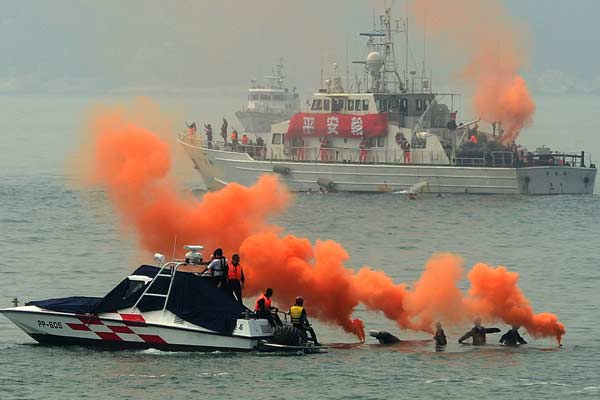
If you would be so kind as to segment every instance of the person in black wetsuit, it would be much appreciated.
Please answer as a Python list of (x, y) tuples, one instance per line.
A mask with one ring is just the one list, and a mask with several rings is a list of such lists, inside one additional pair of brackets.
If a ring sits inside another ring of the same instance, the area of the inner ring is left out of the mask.
[(491, 333), (496, 333), (501, 331), (497, 328), (486, 328), (481, 325), (482, 320), (478, 316), (474, 321), (474, 327), (468, 332), (459, 339), (457, 343), (463, 344), (464, 340), (472, 337), (472, 345), (478, 346), (486, 344), (486, 334)]
[(521, 344), (528, 344), (520, 335), (518, 329), (521, 327), (517, 325), (513, 325), (511, 329), (504, 334), (502, 336), (498, 342), (507, 346), (517, 346)]
[(444, 331), (440, 322), (436, 322), (436, 330), (434, 335), (433, 338), (435, 342), (436, 346), (446, 346), (447, 344), (447, 339)]

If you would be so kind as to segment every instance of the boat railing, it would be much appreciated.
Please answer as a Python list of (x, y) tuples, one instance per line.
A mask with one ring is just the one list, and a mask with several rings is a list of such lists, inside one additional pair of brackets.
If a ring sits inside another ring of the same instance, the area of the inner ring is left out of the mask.
[[(149, 282), (144, 290), (133, 306), (132, 308), (135, 310), (144, 297), (157, 297), (163, 299), (163, 305), (162, 310), (164, 311), (166, 309), (169, 297), (171, 292), (174, 279), (178, 267), (184, 263), (180, 262), (176, 262), (174, 261), (163, 264), (157, 273), (150, 282)], [(150, 290), (155, 284), (159, 278), (168, 278), (170, 279), (168, 287), (166, 293), (160, 293), (150, 292)], [(169, 273), (164, 273), (165, 269), (171, 272)]]

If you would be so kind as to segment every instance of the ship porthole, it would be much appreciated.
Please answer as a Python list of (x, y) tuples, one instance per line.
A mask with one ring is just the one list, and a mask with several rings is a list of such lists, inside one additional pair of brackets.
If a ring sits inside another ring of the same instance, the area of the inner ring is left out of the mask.
[(586, 176), (584, 179), (584, 183), (587, 183), (585, 184), (589, 183), (589, 177)]
[(549, 176), (549, 171), (546, 171), (546, 175)]
[(567, 176), (567, 172), (565, 170), (563, 173), (563, 176)]
[(530, 181), (530, 177), (526, 176), (528, 177), (525, 177), (524, 181), (526, 182), (524, 183), (529, 183)]
[(558, 176), (558, 172), (555, 172), (555, 176)]

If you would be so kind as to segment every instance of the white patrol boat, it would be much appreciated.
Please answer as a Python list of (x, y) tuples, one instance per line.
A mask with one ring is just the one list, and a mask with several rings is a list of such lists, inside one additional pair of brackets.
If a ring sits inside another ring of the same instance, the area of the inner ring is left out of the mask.
[[(362, 63), (365, 67), (364, 79), (357, 82), (353, 90), (345, 90), (337, 73), (314, 95), (308, 111), (295, 114), (290, 120), (272, 125), (270, 137), (247, 143), (227, 144), (213, 142), (209, 147), (201, 136), (180, 135), (179, 140), (209, 189), (218, 189), (230, 182), (252, 185), (262, 174), (277, 174), (291, 191), (399, 192), (416, 186), (426, 186), (431, 193), (548, 194), (592, 194), (594, 189), (596, 168), (583, 152), (571, 154), (551, 151), (546, 148), (530, 151), (513, 143), (509, 146), (501, 145), (502, 126), (496, 122), (491, 133), (480, 132), (477, 119), (457, 124), (453, 94), (434, 93), (431, 88), (431, 78), (406, 68), (401, 78), (395, 58), (393, 34), (406, 33), (406, 26), (392, 25), (389, 8), (380, 18), (380, 26), (370, 33), (360, 33), (367, 38), (368, 55)], [(443, 99), (450, 99), (450, 107), (443, 103)]]
[(260, 134), (269, 135), (272, 125), (287, 120), (294, 114), (300, 111), (300, 100), (295, 88), (291, 90), (284, 86), (285, 76), (283, 60), (281, 60), (275, 67), (273, 74), (264, 78), (269, 83), (266, 85), (259, 85), (256, 80), (252, 80), (248, 95), (248, 99), (247, 106), (242, 110), (236, 112), (235, 115), (242, 125), (244, 133), (248, 133), (255, 137)]
[(273, 329), (267, 320), (258, 318), (229, 294), (215, 286), (211, 280), (201, 276), (199, 266), (193, 264), (194, 259), (201, 260), (200, 251), (203, 246), (185, 246), (188, 251), (186, 262), (181, 261), (165, 262), (164, 255), (154, 254), (158, 266), (142, 265), (104, 297), (71, 297), (30, 302), (23, 306), (0, 309), (3, 314), (37, 342), (49, 345), (80, 345), (123, 349), (152, 348), (173, 351), (237, 351), (246, 352), (254, 350), (306, 352), (323, 352), (327, 347), (316, 347), (309, 343), (294, 341), (286, 345), (285, 330)]

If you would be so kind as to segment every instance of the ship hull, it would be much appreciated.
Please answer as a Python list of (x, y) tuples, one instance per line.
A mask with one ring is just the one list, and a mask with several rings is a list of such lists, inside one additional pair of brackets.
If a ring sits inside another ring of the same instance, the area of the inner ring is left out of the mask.
[(289, 113), (269, 113), (253, 111), (239, 111), (234, 114), (244, 128), (244, 132), (251, 133), (270, 133), (272, 125), (281, 122), (288, 120), (293, 114)]
[(405, 190), (421, 182), (427, 182), (429, 191), (435, 193), (512, 194), (538, 195), (561, 194), (593, 194), (596, 172), (595, 168), (563, 166), (543, 166), (523, 168), (471, 167), (407, 164), (374, 164), (267, 161), (254, 160), (248, 154), (210, 149), (180, 141), (200, 174), (208, 190), (216, 190), (233, 181), (245, 185), (253, 185), (262, 174), (277, 174), (290, 191), (301, 191), (318, 190), (323, 186), (329, 186), (339, 192), (391, 192)]
[[(225, 335), (182, 322), (183, 325), (173, 324), (174, 315), (167, 311), (162, 311), (137, 314), (108, 313), (97, 316), (81, 315), (48, 311), (34, 306), (26, 306), (0, 310), (3, 314), (28, 335), (41, 344), (54, 345), (82, 345), (102, 348), (125, 349), (145, 349), (152, 348), (173, 351), (233, 351), (246, 352), (256, 349), (260, 341), (271, 336), (271, 330), (266, 320), (238, 320), (236, 329), (232, 335)], [(264, 331), (264, 335), (256, 331)]]

